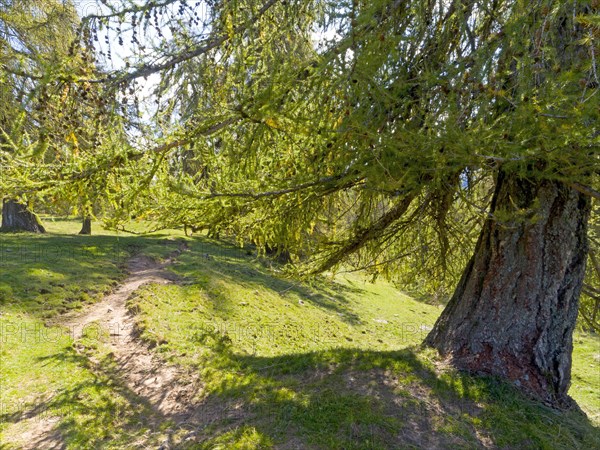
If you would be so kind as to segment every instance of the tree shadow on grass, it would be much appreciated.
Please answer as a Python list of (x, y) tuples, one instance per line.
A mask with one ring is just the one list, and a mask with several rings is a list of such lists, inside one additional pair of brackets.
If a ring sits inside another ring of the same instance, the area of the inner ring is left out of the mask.
[(123, 278), (128, 259), (142, 252), (155, 257), (166, 255), (176, 247), (177, 242), (158, 236), (139, 237), (41, 235), (1, 234), (0, 239), (0, 270), (2, 274), (0, 281), (0, 303), (4, 310), (26, 313), (38, 317), (49, 318), (94, 301), (113, 287)]
[[(286, 279), (276, 274), (263, 266), (252, 256), (247, 254), (245, 250), (226, 243), (213, 243), (203, 238), (195, 238), (189, 252), (181, 257), (181, 261), (185, 263), (174, 269), (179, 274), (192, 282), (197, 281), (200, 274), (212, 273), (227, 283), (240, 285), (252, 289), (268, 289), (278, 294), (289, 302), (298, 302), (297, 298), (330, 312), (337, 313), (343, 321), (354, 325), (362, 323), (361, 319), (351, 308), (350, 295), (359, 295), (365, 291), (357, 287), (345, 285), (331, 280), (313, 279), (309, 283), (300, 280)], [(224, 295), (214, 299), (217, 306), (224, 308), (223, 304), (235, 300)]]
[[(178, 243), (162, 235), (142, 236), (104, 236), (1, 234), (0, 239), (0, 269), (3, 275), (0, 281), (0, 302), (6, 310), (27, 313), (37, 317), (49, 318), (94, 301), (113, 287), (122, 279), (127, 259), (141, 253), (155, 257), (167, 255)], [(194, 238), (188, 254), (182, 255), (188, 262), (182, 274), (193, 280), (198, 270), (211, 271), (226, 281), (245, 285), (257, 289), (266, 288), (278, 293), (290, 302), (296, 301), (295, 296), (326, 310), (337, 313), (345, 321), (352, 324), (361, 323), (360, 318), (351, 309), (350, 294), (357, 295), (364, 291), (358, 288), (316, 278), (309, 283), (281, 278), (258, 263), (247, 251), (223, 241), (213, 242), (204, 238)]]
[(96, 363), (91, 363), (89, 358), (70, 347), (53, 355), (38, 358), (37, 362), (42, 365), (53, 364), (73, 364), (89, 371), (88, 375), (68, 384), (68, 388), (60, 389), (41, 398), (30, 400), (24, 405), (12, 405), (12, 412), (4, 411), (0, 416), (0, 423), (6, 424), (11, 423), (15, 424), (27, 421), (27, 428), (30, 439), (26, 444), (28, 448), (63, 448), (68, 445), (72, 448), (103, 448), (121, 443), (121, 448), (129, 448), (134, 441), (143, 442), (156, 431), (169, 422), (169, 418), (161, 414), (148, 402), (124, 384), (115, 366), (108, 357), (104, 360)]
[(88, 357), (70, 349), (39, 359), (42, 364), (63, 364), (67, 361), (89, 369), (94, 376), (77, 382), (25, 410), (0, 416), (0, 421), (13, 423), (46, 415), (60, 419), (46, 436), (39, 439), (40, 448), (58, 438), (79, 448), (129, 448), (142, 442), (155, 444), (166, 436), (169, 448), (196, 449), (220, 447), (301, 449), (308, 448), (354, 449), (413, 448), (441, 449), (456, 448), (598, 448), (600, 433), (589, 421), (575, 413), (558, 413), (526, 399), (509, 386), (493, 378), (474, 378), (462, 373), (438, 371), (419, 348), (394, 351), (368, 351), (351, 348), (341, 348), (271, 357), (238, 353), (231, 343), (217, 334), (205, 343), (212, 354), (199, 368), (207, 387), (206, 394), (200, 403), (191, 404), (177, 414), (163, 415), (124, 384), (116, 366), (109, 358), (92, 365)]
[[(80, 448), (134, 447), (145, 431), (160, 428), (169, 438), (171, 448), (229, 448), (241, 442), (249, 448), (342, 448), (346, 449), (401, 448), (600, 448), (599, 432), (589, 421), (568, 413), (560, 414), (525, 399), (508, 386), (490, 378), (474, 378), (458, 373), (439, 374), (421, 353), (413, 349), (387, 352), (342, 348), (272, 357), (239, 353), (215, 331), (215, 336), (201, 343), (213, 355), (197, 367), (209, 387), (203, 402), (173, 416), (160, 415), (132, 390), (123, 385), (122, 379), (109, 360), (91, 366), (88, 358), (70, 349), (39, 360), (41, 364), (69, 362), (89, 369), (95, 376), (74, 383), (23, 412), (2, 413), (0, 421), (13, 423), (47, 413), (59, 415), (59, 423), (51, 430)], [(199, 270), (214, 268), (229, 279), (278, 291), (287, 289), (308, 300), (314, 288), (287, 282), (226, 254), (205, 258), (192, 246), (192, 253), (181, 255), (191, 261), (179, 270), (192, 279)], [(319, 307), (347, 314), (349, 303), (329, 303), (327, 298)], [(82, 274), (71, 268), (57, 267), (71, 284)], [(132, 243), (140, 244), (139, 237), (132, 237)], [(113, 237), (98, 237), (112, 243)]]
[[(347, 449), (390, 448), (536, 448), (550, 445), (554, 448), (573, 448), (573, 443), (579, 443), (581, 448), (595, 448), (600, 442), (600, 433), (589, 421), (575, 413), (560, 414), (524, 398), (511, 387), (493, 378), (475, 378), (466, 374), (451, 372), (440, 375), (416, 349), (382, 352), (346, 348), (273, 357), (237, 354), (223, 340), (215, 339), (214, 351), (218, 356), (212, 363), (214, 370), (207, 381), (211, 387), (210, 394), (196, 412), (190, 411), (189, 421), (196, 425), (195, 445), (180, 448), (211, 448), (217, 444), (234, 445), (243, 430), (252, 430), (266, 442), (272, 442), (276, 448), (334, 448)], [(226, 420), (207, 423), (205, 418), (216, 416), (210, 411), (218, 405), (228, 405), (233, 409), (221, 412)], [(561, 436), (558, 430), (565, 427), (570, 430)]]

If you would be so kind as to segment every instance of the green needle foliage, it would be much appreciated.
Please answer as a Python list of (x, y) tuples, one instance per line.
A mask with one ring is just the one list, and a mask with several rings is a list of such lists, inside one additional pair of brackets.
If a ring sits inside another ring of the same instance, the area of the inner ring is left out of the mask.
[[(598, 2), (510, 1), (390, 2), (391, 1), (272, 1), (200, 2), (195, 7), (183, 2), (149, 3), (88, 20), (92, 33), (103, 33), (99, 24), (132, 23), (132, 43), (142, 47), (140, 33), (153, 45), (124, 71), (113, 74), (113, 83), (134, 83), (156, 72), (162, 76), (153, 95), (158, 106), (152, 111), (154, 134), (143, 177), (135, 175), (136, 195), (124, 203), (130, 210), (156, 218), (166, 226), (185, 224), (209, 227), (258, 244), (288, 250), (315, 271), (331, 269), (343, 263), (379, 274), (413, 280), (418, 287), (440, 292), (456, 281), (472, 250), (479, 227), (486, 217), (497, 170), (528, 179), (557, 180), (598, 197)], [(535, 212), (522, 211), (521, 218), (535, 221)]]
[[(24, 91), (31, 103), (14, 101), (3, 108), (7, 135), (22, 137), (5, 142), (3, 159), (10, 169), (3, 179), (4, 191), (56, 201), (78, 201), (83, 208), (103, 197), (111, 227), (122, 227), (131, 215), (154, 219), (163, 227), (186, 224), (236, 236), (237, 240), (292, 253), (304, 272), (334, 269), (342, 265), (414, 283), (415, 288), (444, 295), (465, 266), (489, 207), (497, 171), (532, 180), (556, 180), (598, 198), (598, 2), (452, 1), (448, 2), (285, 1), (188, 2), (167, 0), (140, 4), (128, 1), (106, 4), (102, 12), (79, 20), (70, 5), (55, 15), (52, 2), (41, 4), (45, 34), (21, 33), (19, 40), (4, 38), (5, 94), (17, 100)], [(7, 30), (22, 30), (38, 19), (26, 2), (11, 4), (2, 21)], [(129, 48), (122, 70), (96, 70), (113, 60), (114, 47)], [(536, 221), (535, 211), (516, 212), (524, 220)], [(159, 81), (144, 91), (145, 80), (158, 73)], [(108, 44), (94, 57), (91, 53), (100, 40)], [(154, 106), (140, 106), (140, 101), (151, 99)], [(38, 47), (22, 55), (21, 46)], [(497, 220), (506, 219), (502, 211), (495, 211)], [(17, 82), (26, 83), (27, 89), (17, 89)], [(18, 131), (28, 126), (26, 138)]]

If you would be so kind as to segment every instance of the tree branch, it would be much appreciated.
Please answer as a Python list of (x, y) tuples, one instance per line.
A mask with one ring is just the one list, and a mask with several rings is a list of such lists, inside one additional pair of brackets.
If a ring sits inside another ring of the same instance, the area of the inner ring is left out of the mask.
[(367, 243), (372, 240), (377, 238), (386, 228), (405, 214), (416, 195), (417, 194), (408, 194), (386, 213), (381, 217), (371, 226), (362, 230), (350, 239), (340, 248), (328, 257), (326, 261), (313, 270), (311, 274), (316, 274), (327, 270), (339, 263), (344, 258), (350, 254), (354, 253), (359, 250)]
[[(203, 194), (198, 194), (187, 192), (182, 192), (182, 195), (186, 195), (195, 198), (204, 200), (221, 197), (240, 198), (249, 198), (257, 200), (261, 198), (282, 196), (286, 194), (303, 190), (311, 187), (331, 183), (342, 179), (349, 173), (345, 172), (339, 175), (324, 177), (314, 181), (304, 183), (287, 188), (277, 190), (260, 192), (256, 193), (250, 192), (218, 192)], [(352, 180), (352, 184), (359, 182), (362, 178)]]
[(147, 11), (154, 8), (158, 8), (167, 6), (174, 3), (178, 2), (180, 0), (167, 0), (162, 2), (158, 3), (151, 1), (146, 4), (139, 6), (122, 9), (117, 11), (111, 8), (112, 12), (108, 14), (91, 14), (86, 16), (81, 19), (82, 22), (89, 22), (93, 20), (100, 19), (108, 19), (116, 17), (123, 16), (127, 14), (134, 14)]
[(100, 166), (77, 172), (66, 174), (59, 173), (55, 179), (50, 181), (46, 181), (41, 184), (29, 189), (22, 189), (15, 194), (19, 195), (31, 192), (39, 192), (56, 186), (56, 182), (71, 182), (84, 180), (103, 170), (109, 170), (120, 165), (129, 160), (137, 160), (147, 154), (159, 154), (189, 144), (195, 136), (207, 136), (212, 134), (227, 126), (232, 124), (242, 119), (238, 117), (231, 117), (205, 129), (195, 132), (187, 138), (178, 139), (171, 142), (159, 145), (144, 151), (131, 150), (123, 155), (118, 155), (111, 160)]
[(202, 44), (163, 63), (143, 66), (132, 72), (124, 74), (120, 76), (110, 76), (106, 78), (87, 81), (96, 83), (109, 81), (117, 84), (121, 83), (125, 83), (141, 77), (146, 77), (153, 74), (173, 67), (176, 65), (204, 54), (213, 49), (218, 47), (230, 39), (234, 35), (246, 30), (248, 26), (253, 24), (273, 6), (278, 0), (268, 0), (260, 9), (256, 15), (251, 18), (245, 23), (234, 28), (232, 33), (226, 33), (220, 36), (206, 41)]
[(569, 184), (569, 186), (578, 191), (582, 193), (592, 197), (600, 200), (600, 192), (594, 189), (589, 186), (576, 182), (573, 182)]
[(38, 75), (34, 75), (29, 73), (24, 72), (20, 70), (10, 68), (6, 65), (4, 64), (1, 66), (3, 71), (19, 77), (26, 78), (34, 80), (39, 80), (43, 79), (43, 77)]

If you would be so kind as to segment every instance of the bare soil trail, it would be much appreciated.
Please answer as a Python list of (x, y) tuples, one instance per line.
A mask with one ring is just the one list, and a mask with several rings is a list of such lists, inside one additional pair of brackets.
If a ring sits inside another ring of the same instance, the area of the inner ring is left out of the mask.
[(122, 282), (114, 292), (79, 315), (62, 320), (62, 325), (68, 327), (73, 336), (77, 349), (77, 343), (86, 327), (99, 327), (110, 334), (110, 347), (117, 365), (117, 374), (128, 388), (151, 405), (154, 410), (164, 416), (174, 416), (189, 408), (189, 403), (197, 393), (198, 387), (196, 383), (178, 382), (187, 378), (179, 368), (164, 363), (145, 343), (138, 339), (135, 324), (135, 317), (128, 308), (126, 303), (133, 293), (142, 286), (150, 283), (161, 284), (169, 284), (177, 281), (176, 275), (165, 270), (186, 248), (182, 245), (163, 262), (157, 262), (145, 255), (138, 255), (129, 260), (128, 265), (129, 276)]
[[(143, 404), (153, 410), (149, 417), (145, 418), (147, 425), (153, 428), (165, 420), (172, 419), (181, 428), (189, 429), (199, 419), (199, 404), (195, 399), (202, 388), (197, 378), (186, 372), (181, 368), (165, 363), (146, 343), (139, 339), (135, 324), (135, 315), (127, 307), (127, 300), (143, 285), (155, 283), (168, 284), (177, 282), (177, 276), (166, 269), (187, 247), (182, 243), (165, 261), (159, 262), (142, 254), (132, 257), (127, 264), (128, 276), (114, 291), (83, 311), (67, 314), (55, 323), (67, 328), (74, 341), (74, 347), (78, 353), (85, 355), (85, 347), (79, 342), (85, 332), (86, 336), (110, 336), (107, 344), (116, 365), (111, 368), (109, 376), (131, 394), (133, 401)], [(55, 427), (60, 418), (48, 418), (31, 420), (24, 416), (24, 432), (19, 438), (21, 448), (26, 450), (41, 449), (64, 449), (65, 445)], [(102, 363), (90, 357), (91, 366), (100, 373), (108, 373)]]

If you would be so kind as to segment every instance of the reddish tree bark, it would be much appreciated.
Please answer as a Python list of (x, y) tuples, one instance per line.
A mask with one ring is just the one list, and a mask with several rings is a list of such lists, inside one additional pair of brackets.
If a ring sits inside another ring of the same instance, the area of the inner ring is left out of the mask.
[(588, 197), (557, 181), (533, 181), (499, 172), (489, 220), (485, 222), (472, 258), (467, 266), (452, 298), (424, 342), (450, 358), (456, 367), (478, 373), (497, 375), (511, 380), (522, 390), (554, 407), (567, 407), (573, 403), (567, 394), (571, 378), (572, 335), (577, 317), (580, 291), (582, 287), (588, 250), (587, 227), (591, 206)]

